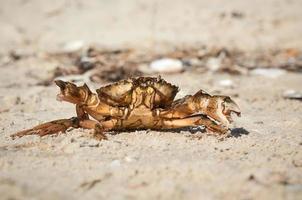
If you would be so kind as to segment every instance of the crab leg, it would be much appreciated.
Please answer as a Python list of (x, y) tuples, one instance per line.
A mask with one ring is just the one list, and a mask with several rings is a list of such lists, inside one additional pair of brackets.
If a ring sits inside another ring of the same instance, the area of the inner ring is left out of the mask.
[(42, 137), (43, 136), (52, 134), (56, 134), (60, 132), (65, 132), (67, 129), (72, 127), (75, 128), (94, 129), (94, 133), (93, 135), (97, 140), (107, 139), (106, 134), (105, 136), (104, 131), (112, 129), (116, 127), (117, 125), (118, 120), (113, 119), (101, 122), (99, 122), (87, 119), (79, 120), (79, 118), (75, 117), (68, 119), (61, 119), (48, 122), (23, 131), (18, 132), (10, 136), (13, 138), (13, 139), (17, 137), (22, 137), (28, 135), (38, 135)]
[(196, 115), (198, 116), (194, 116), (180, 119), (166, 119), (162, 120), (162, 124), (161, 128), (166, 129), (180, 128), (196, 126), (201, 126), (201, 125), (205, 126), (208, 130), (222, 134), (226, 133), (229, 130), (226, 127), (219, 125), (212, 120), (207, 117), (203, 115)]
[(73, 117), (69, 119), (63, 119), (55, 120), (41, 124), (30, 129), (24, 130), (11, 135), (12, 138), (18, 137), (22, 137), (26, 135), (38, 135), (42, 137), (43, 136), (51, 134), (55, 134), (60, 132), (64, 132), (69, 128), (73, 127), (74, 128), (78, 128), (79, 126), (79, 120), (89, 119), (88, 115), (84, 112), (83, 108), (79, 105), (76, 105), (76, 109), (77, 117)]
[(94, 138), (99, 139), (97, 140), (107, 139), (107, 137), (104, 133), (104, 131), (107, 131), (114, 128), (117, 124), (118, 120), (112, 119), (110, 120), (99, 122), (91, 120), (83, 120), (79, 122), (79, 126), (86, 129), (94, 129), (94, 133), (93, 134)]
[(82, 120), (87, 119), (89, 119), (89, 115), (85, 112), (82, 105), (78, 105), (77, 103), (76, 108), (76, 112), (78, 119)]
[(63, 119), (55, 120), (41, 124), (30, 129), (24, 130), (11, 135), (12, 138), (21, 137), (28, 135), (38, 135), (42, 137), (43, 136), (52, 134), (56, 134), (60, 132), (64, 132), (69, 128), (77, 128), (94, 129), (94, 136), (98, 139), (107, 139), (107, 138), (103, 133), (104, 130), (111, 129), (116, 126), (118, 120), (114, 120), (114, 119), (102, 122), (92, 121), (94, 120), (89, 120), (89, 118), (88, 114), (84, 111), (83, 106), (77, 104), (76, 109), (77, 117), (73, 117), (69, 119)]
[(76, 117), (72, 117), (74, 118), (66, 119), (62, 119), (56, 120), (41, 124), (30, 129), (24, 130), (11, 135), (12, 138), (18, 137), (22, 137), (28, 135), (36, 135), (43, 136), (51, 134), (55, 134), (60, 132), (64, 132), (69, 128), (71, 127), (78, 128), (78, 118)]

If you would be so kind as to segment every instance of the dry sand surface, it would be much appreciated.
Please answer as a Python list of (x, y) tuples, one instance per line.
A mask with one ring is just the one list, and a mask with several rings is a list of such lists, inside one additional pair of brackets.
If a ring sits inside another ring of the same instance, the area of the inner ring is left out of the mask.
[[(235, 75), (212, 73), (195, 73), (188, 71), (181, 74), (162, 75), (165, 79), (179, 86), (181, 90), (177, 97), (193, 93), (202, 88), (211, 93), (220, 93), (231, 96), (241, 107), (242, 117), (236, 118), (231, 136), (222, 141), (213, 136), (208, 136), (201, 132), (191, 133), (187, 131), (175, 132), (144, 131), (113, 133), (109, 133), (107, 141), (97, 141), (90, 137), (88, 130), (75, 129), (65, 134), (43, 137), (29, 136), (14, 140), (9, 137), (12, 133), (46, 121), (74, 116), (75, 110), (73, 105), (56, 101), (55, 97), (59, 89), (53, 84), (49, 86), (36, 85), (58, 64), (42, 57), (28, 56), (0, 67), (0, 199), (208, 199), (302, 199), (302, 102), (298, 100), (289, 100), (282, 97), (283, 92), (290, 89), (302, 91), (302, 73), (287, 72), (275, 78), (252, 75)], [(0, 0), (0, 42), (1, 62), (5, 62), (6, 56), (10, 50), (17, 50), (21, 52), (37, 53), (63, 49), (65, 43), (76, 40), (110, 46), (150, 48), (155, 50), (171, 45), (192, 45), (196, 43), (247, 50), (252, 49), (296, 48), (302, 50), (301, 30), (302, 12), (302, 3), (298, 0), (280, 0), (254, 1), (248, 4), (238, 0), (230, 2), (222, 1), (166, 1), (162, 3), (158, 1), (69, 1), (8, 1)], [(232, 80), (232, 87), (221, 86), (220, 80)], [(95, 90), (100, 84), (88, 82), (89, 86)]]

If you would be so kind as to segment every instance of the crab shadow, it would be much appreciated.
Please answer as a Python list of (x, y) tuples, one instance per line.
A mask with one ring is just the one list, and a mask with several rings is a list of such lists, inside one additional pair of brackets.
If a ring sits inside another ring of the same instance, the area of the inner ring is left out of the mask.
[(236, 138), (240, 137), (244, 135), (248, 135), (250, 132), (244, 128), (242, 127), (238, 128), (233, 128), (230, 133), (230, 137), (234, 137)]
[[(182, 134), (182, 132), (188, 132), (192, 134), (201, 133), (206, 133), (206, 130), (203, 128), (199, 127), (195, 128), (192, 128), (188, 127), (190, 128), (186, 128), (168, 129), (155, 130), (145, 129), (141, 129), (142, 131), (146, 131), (147, 133), (150, 131), (165, 132)], [(241, 127), (239, 128), (235, 128), (231, 129), (231, 131), (228, 137), (233, 137), (237, 138), (243, 136), (243, 135), (247, 135), (250, 133), (245, 128)], [(131, 133), (132, 132), (136, 130), (121, 130), (119, 131), (110, 132), (111, 135), (115, 135), (119, 134), (123, 132)]]
[(160, 130), (154, 129), (142, 129), (136, 130), (138, 129), (128, 130), (118, 130), (111, 132), (108, 133), (112, 135), (117, 135), (123, 133), (131, 133), (135, 131), (145, 131), (147, 133), (151, 131), (173, 133), (177, 133), (181, 134), (183, 131), (190, 132), (192, 134), (194, 134), (200, 132), (204, 133), (206, 132), (205, 129), (201, 128), (178, 128), (174, 129), (158, 129)]

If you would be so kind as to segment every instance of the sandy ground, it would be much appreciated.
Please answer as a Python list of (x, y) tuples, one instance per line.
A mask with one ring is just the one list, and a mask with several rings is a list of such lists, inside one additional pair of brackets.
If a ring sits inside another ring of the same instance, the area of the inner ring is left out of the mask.
[[(15, 132), (49, 120), (74, 116), (75, 110), (71, 104), (58, 102), (54, 99), (59, 89), (52, 85), (47, 87), (36, 85), (58, 64), (41, 58), (30, 56), (1, 67), (0, 80), (0, 199), (302, 199), (302, 101), (284, 99), (282, 95), (287, 89), (302, 90), (302, 73), (286, 73), (276, 78), (251, 75), (233, 76), (225, 74), (199, 73), (186, 72), (181, 74), (163, 75), (165, 79), (179, 86), (181, 90), (178, 97), (193, 93), (202, 88), (208, 92), (229, 95), (238, 102), (242, 110), (242, 117), (235, 120), (232, 136), (221, 141), (214, 137), (198, 132), (194, 134), (187, 131), (173, 132), (142, 131), (115, 133), (108, 134), (109, 140), (98, 142), (91, 138), (88, 130), (76, 129), (65, 134), (44, 137), (30, 136), (14, 140), (10, 139), (9, 135)], [(301, 36), (301, 1), (268, 0), (263, 3), (257, 0), (251, 5), (238, 0), (227, 4), (223, 1), (193, 1), (189, 4), (178, 1), (167, 1), (163, 4), (158, 1), (109, 1), (55, 1), (51, 4), (47, 1), (26, 1), (0, 1), (0, 42), (2, 55), (6, 55), (9, 50), (15, 49), (26, 52), (41, 52), (63, 48), (65, 43), (76, 40), (82, 40), (86, 43), (98, 43), (102, 45), (149, 47), (156, 49), (166, 45), (178, 45), (198, 43), (247, 49), (287, 47), (302, 49)], [(223, 87), (218, 82), (225, 79), (233, 80), (233, 87)], [(243, 17), (230, 18), (231, 12), (243, 13)], [(90, 87), (95, 89), (101, 86), (94, 83), (87, 83)], [(187, 29), (183, 31), (184, 23)]]

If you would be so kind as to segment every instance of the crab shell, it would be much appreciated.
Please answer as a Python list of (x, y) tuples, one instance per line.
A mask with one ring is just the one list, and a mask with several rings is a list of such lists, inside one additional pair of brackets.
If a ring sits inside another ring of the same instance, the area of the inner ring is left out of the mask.
[(159, 77), (155, 78), (151, 77), (141, 77), (137, 78), (133, 78), (125, 80), (120, 81), (100, 88), (96, 90), (98, 95), (99, 99), (113, 106), (128, 106), (132, 103), (132, 99), (133, 91), (138, 87), (144, 88), (151, 87), (156, 91), (153, 103), (152, 108), (165, 108), (171, 105), (176, 95), (179, 90), (178, 87), (167, 82)]

